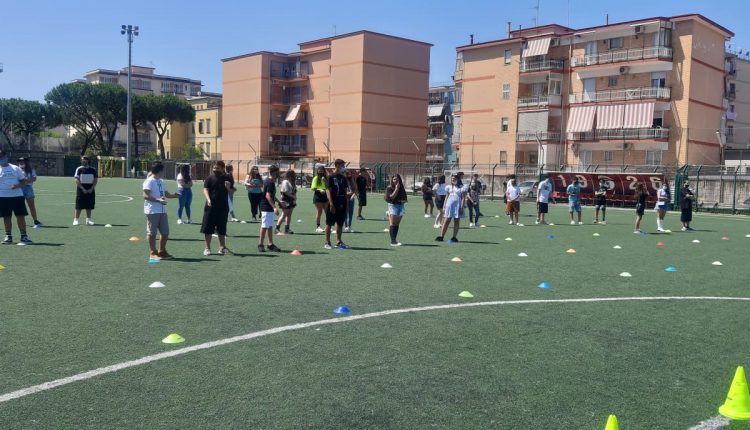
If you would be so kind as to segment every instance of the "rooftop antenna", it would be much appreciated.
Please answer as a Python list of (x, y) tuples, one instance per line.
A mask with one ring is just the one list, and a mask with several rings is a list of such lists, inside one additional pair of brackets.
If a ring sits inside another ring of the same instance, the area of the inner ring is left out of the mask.
[(609, 15), (607, 12), (606, 17), (606, 25), (609, 25)]
[(510, 38), (511, 36), (511, 29), (512, 31), (511, 23), (509, 20), (507, 23), (507, 37)]
[(474, 43), (474, 34), (470, 34), (469, 37), (470, 35), (470, 45), (473, 45)]
[(538, 26), (539, 13), (540, 5), (540, 0), (537, 0), (536, 5), (530, 9), (535, 9), (535, 17), (533, 18), (534, 24), (534, 26)]

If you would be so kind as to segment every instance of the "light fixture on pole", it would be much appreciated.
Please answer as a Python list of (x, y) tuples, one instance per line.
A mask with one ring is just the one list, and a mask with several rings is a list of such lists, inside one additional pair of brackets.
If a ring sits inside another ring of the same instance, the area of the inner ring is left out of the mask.
[(130, 25), (121, 25), (121, 35), (127, 35), (128, 47), (128, 70), (127, 79), (128, 83), (127, 88), (127, 103), (126, 126), (126, 157), (125, 174), (127, 175), (131, 168), (130, 164), (131, 146), (130, 148), (131, 136), (130, 129), (132, 122), (132, 102), (131, 98), (132, 86), (132, 82), (131, 78), (132, 72), (132, 45), (134, 36), (139, 36), (139, 27)]

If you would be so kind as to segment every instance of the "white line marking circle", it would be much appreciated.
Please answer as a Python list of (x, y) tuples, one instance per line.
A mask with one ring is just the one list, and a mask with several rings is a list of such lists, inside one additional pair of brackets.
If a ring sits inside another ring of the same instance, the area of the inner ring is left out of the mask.
[(516, 300), (477, 302), (416, 307), (381, 311), (357, 315), (320, 320), (277, 327), (199, 344), (146, 356), (133, 360), (118, 363), (21, 389), (0, 395), (0, 403), (2, 403), (76, 382), (93, 378), (98, 376), (189, 353), (284, 332), (319, 326), (399, 314), (438, 310), (486, 306), (525, 304), (576, 303), (616, 302), (633, 301), (701, 301), (750, 301), (750, 297), (683, 296), (658, 296), (656, 297), (624, 297), (535, 300)]

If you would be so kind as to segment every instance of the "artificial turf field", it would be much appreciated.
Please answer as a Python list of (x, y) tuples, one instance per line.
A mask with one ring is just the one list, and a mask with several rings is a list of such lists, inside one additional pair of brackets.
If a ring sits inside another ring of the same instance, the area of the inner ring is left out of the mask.
[[(176, 225), (176, 201), (169, 201), (172, 233), (168, 248), (176, 259), (148, 265), (139, 180), (100, 179), (93, 227), (72, 226), (73, 179), (43, 177), (35, 185), (42, 228), (30, 231), (34, 246), (0, 246), (0, 381), (0, 395), (106, 366), (239, 335), (301, 323), (344, 318), (331, 312), (340, 305), (350, 306), (354, 317), (374, 312), (437, 305), (526, 300), (637, 297), (750, 297), (748, 274), (750, 219), (695, 215), (695, 233), (679, 233), (678, 213), (668, 213), (666, 225), (675, 233), (633, 235), (633, 211), (609, 210), (607, 226), (592, 225), (593, 208), (584, 207), (585, 226), (568, 226), (566, 205), (551, 206), (550, 226), (533, 226), (533, 203), (522, 204), (522, 227), (508, 226), (497, 201), (482, 203), (484, 228), (462, 229), (457, 244), (436, 243), (431, 220), (423, 218), (421, 196), (412, 196), (400, 231), (401, 248), (389, 248), (382, 196), (371, 195), (365, 221), (354, 221), (355, 233), (344, 235), (350, 250), (323, 250), (323, 235), (315, 234), (311, 196), (305, 189), (294, 214), (293, 235), (274, 238), (285, 254), (257, 253), (258, 223), (230, 223), (227, 243), (234, 255), (204, 257), (199, 225)], [(724, 400), (736, 366), (750, 364), (750, 301), (684, 300), (501, 303), (397, 313), (283, 331), (134, 366), (0, 403), (0, 428), (230, 428), (275, 429), (300, 428), (601, 429), (608, 414), (617, 414), (621, 429), (686, 429), (714, 416)], [(244, 192), (234, 200), (240, 218), (249, 220), (249, 207)], [(160, 341), (172, 331), (185, 337), (185, 343), (171, 346)], [(196, 188), (193, 221), (201, 220), (203, 200)], [(655, 231), (653, 210), (644, 216), (644, 230)], [(166, 288), (147, 288), (154, 281), (164, 282)], [(748, 426), (735, 422), (724, 428), (743, 429)], [(457, 297), (465, 289), (475, 298)], [(546, 280), (552, 289), (536, 287)], [(288, 255), (297, 248), (303, 256)], [(672, 264), (676, 273), (663, 271)]]

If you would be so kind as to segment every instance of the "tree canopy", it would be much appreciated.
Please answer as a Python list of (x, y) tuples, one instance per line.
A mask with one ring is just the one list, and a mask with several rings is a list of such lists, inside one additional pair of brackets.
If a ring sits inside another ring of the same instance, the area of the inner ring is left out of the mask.
[(173, 95), (147, 95), (140, 98), (143, 104), (143, 110), (146, 121), (152, 125), (157, 134), (158, 140), (158, 151), (161, 159), (165, 159), (165, 150), (163, 142), (163, 138), (169, 126), (175, 122), (190, 122), (195, 120), (195, 111), (191, 105), (185, 100)]

